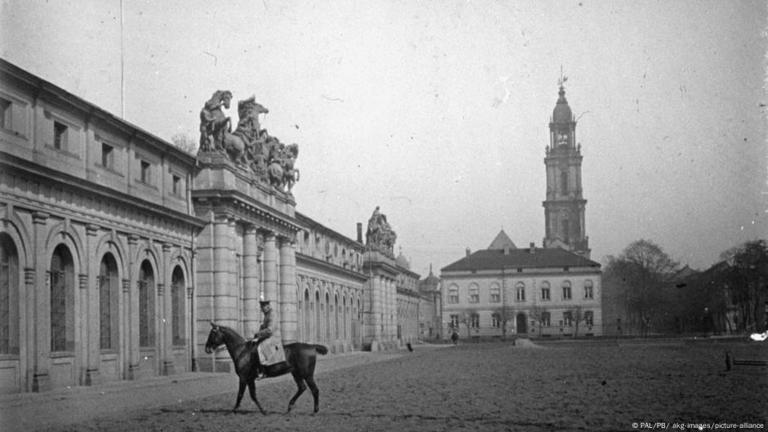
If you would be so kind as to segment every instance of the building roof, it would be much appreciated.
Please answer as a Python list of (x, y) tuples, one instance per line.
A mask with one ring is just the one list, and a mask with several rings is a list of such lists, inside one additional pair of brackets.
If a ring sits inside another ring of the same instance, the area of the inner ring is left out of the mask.
[(499, 270), (503, 269), (530, 268), (575, 267), (592, 267), (599, 269), (601, 264), (560, 248), (530, 248), (528, 249), (516, 249), (508, 250), (506, 254), (504, 250), (493, 250), (489, 249), (477, 251), (441, 269), (443, 271)]
[(518, 249), (513, 242), (504, 231), (503, 228), (488, 247), (487, 249), (493, 250), (516, 249)]
[(556, 103), (556, 105), (553, 111), (552, 122), (555, 123), (570, 123), (573, 119), (572, 113), (565, 96), (565, 91), (563, 86), (561, 84), (559, 91), (559, 97)]

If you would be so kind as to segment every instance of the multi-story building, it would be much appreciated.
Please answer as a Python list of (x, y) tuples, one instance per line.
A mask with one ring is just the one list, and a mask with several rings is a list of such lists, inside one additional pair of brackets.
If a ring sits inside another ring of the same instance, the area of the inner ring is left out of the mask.
[(576, 125), (561, 82), (558, 99), (550, 121), (550, 140), (544, 161), (546, 169), (545, 234), (542, 249), (531, 243), (528, 249), (518, 249), (503, 229), (486, 249), (472, 253), (468, 249), (465, 257), (443, 268), (441, 273), (443, 309), (442, 313), (444, 338), (448, 338), (453, 331), (461, 329), (464, 336), (502, 336), (512, 333), (533, 336), (560, 336), (597, 335), (602, 333), (600, 264), (589, 259), (590, 251), (585, 230), (585, 201), (582, 196), (581, 167), (581, 145), (576, 143), (575, 131)]
[[(203, 349), (212, 322), (231, 327), (246, 337), (253, 335), (262, 319), (258, 304), (262, 297), (272, 301), (277, 333), (284, 342), (303, 341), (326, 344), (335, 352), (365, 348), (398, 346), (396, 286), (404, 271), (409, 288), (419, 276), (397, 266), (388, 254), (365, 248), (359, 230), (357, 242), (295, 211), (293, 163), (298, 152), (295, 145), (284, 146), (259, 127), (258, 114), (266, 111), (250, 97), (237, 103), (238, 123), (226, 118), (220, 107), (228, 107), (233, 94), (217, 90), (201, 112), (201, 146), (197, 157), (0, 58), (0, 392), (34, 391), (113, 380), (132, 379), (192, 370), (230, 370), (232, 364), (225, 350), (207, 355)], [(384, 238), (391, 250), (394, 238)], [(227, 124), (238, 125), (230, 134)]]

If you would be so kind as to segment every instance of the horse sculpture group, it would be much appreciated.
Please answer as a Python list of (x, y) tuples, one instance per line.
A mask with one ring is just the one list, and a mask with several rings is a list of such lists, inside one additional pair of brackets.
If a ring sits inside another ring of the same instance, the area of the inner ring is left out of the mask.
[[(239, 378), (239, 388), (236, 403), (233, 409), (235, 412), (239, 407), (247, 385), (250, 396), (262, 414), (266, 414), (256, 397), (255, 388), (255, 381), (259, 365), (259, 357), (255, 342), (246, 340), (231, 328), (221, 326), (211, 322), (211, 329), (205, 345), (205, 352), (211, 354), (220, 346), (225, 345), (235, 366), (235, 370)], [(317, 354), (324, 355), (328, 353), (328, 348), (322, 345), (301, 343), (289, 343), (283, 346), (288, 367), (276, 376), (291, 372), (297, 387), (297, 393), (290, 399), (287, 412), (291, 411), (296, 401), (304, 392), (308, 386), (314, 398), (314, 414), (319, 411), (319, 390), (314, 380), (314, 375)]]
[(298, 156), (298, 144), (285, 145), (276, 138), (269, 135), (266, 129), (260, 129), (259, 114), (267, 114), (269, 110), (256, 102), (254, 96), (238, 102), (238, 113), (239, 119), (236, 129), (232, 132), (231, 119), (224, 114), (223, 109), (229, 109), (232, 98), (232, 92), (218, 90), (212, 96), (205, 104), (200, 114), (200, 152), (223, 152), (236, 164), (251, 169), (257, 176), (265, 178), (269, 184), (278, 189), (285, 188), (288, 192), (299, 179), (299, 170), (293, 166)]

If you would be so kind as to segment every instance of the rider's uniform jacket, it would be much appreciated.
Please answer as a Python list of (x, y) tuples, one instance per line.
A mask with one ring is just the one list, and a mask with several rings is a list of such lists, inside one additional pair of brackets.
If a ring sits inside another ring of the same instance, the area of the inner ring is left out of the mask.
[(271, 308), (264, 314), (262, 323), (258, 332), (253, 337), (262, 340), (272, 336), (273, 330), (272, 331), (273, 321), (273, 312)]

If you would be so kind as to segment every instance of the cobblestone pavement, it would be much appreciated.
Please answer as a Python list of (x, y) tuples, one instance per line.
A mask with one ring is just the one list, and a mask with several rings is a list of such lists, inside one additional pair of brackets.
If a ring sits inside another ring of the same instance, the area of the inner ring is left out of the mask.
[[(184, 373), (166, 377), (158, 377), (136, 381), (122, 381), (87, 387), (78, 386), (49, 392), (0, 395), (0, 432), (46, 430), (106, 418), (124, 418), (130, 413), (165, 406), (180, 404), (193, 398), (197, 399), (218, 395), (231, 395), (233, 404), (238, 382), (237, 375), (231, 373)], [(400, 352), (382, 353), (353, 352), (318, 357), (316, 377), (328, 372), (349, 367), (389, 360), (400, 356)], [(257, 382), (257, 391), (275, 385), (295, 387), (290, 375)], [(250, 402), (246, 394), (243, 406)], [(70, 428), (78, 431), (79, 426)], [(124, 430), (133, 430), (128, 427)]]
[[(734, 425), (731, 430), (749, 430), (751, 425), (766, 427), (768, 415), (768, 369), (760, 367), (740, 367), (725, 373), (724, 353), (728, 349), (738, 358), (768, 358), (768, 344), (739, 342), (717, 343), (710, 342), (658, 341), (624, 344), (602, 341), (590, 343), (508, 344), (503, 343), (467, 344), (440, 349), (417, 345), (414, 352), (403, 351), (393, 354), (356, 353), (327, 359), (320, 364), (317, 380), (321, 392), (320, 413), (312, 415), (312, 398), (308, 393), (300, 398), (292, 414), (283, 414), (296, 387), (288, 378), (257, 382), (257, 395), (268, 416), (261, 415), (251, 401), (244, 398), (240, 413), (230, 413), (236, 397), (236, 378), (220, 375), (124, 392), (127, 399), (154, 398), (154, 393), (165, 394), (166, 399), (141, 406), (111, 407), (102, 416), (51, 427), (56, 423), (34, 424), (55, 430), (98, 430), (229, 431), (252, 430), (284, 431), (312, 430), (347, 431), (538, 431), (569, 430), (604, 431), (629, 431), (662, 426), (667, 430), (696, 430)], [(77, 409), (80, 402), (101, 408), (89, 401), (89, 397), (74, 397), (70, 409)]]

